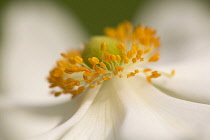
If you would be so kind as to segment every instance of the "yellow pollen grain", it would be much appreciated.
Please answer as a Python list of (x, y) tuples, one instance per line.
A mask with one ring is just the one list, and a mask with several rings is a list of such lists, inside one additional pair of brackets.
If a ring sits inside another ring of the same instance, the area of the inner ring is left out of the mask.
[(136, 58), (132, 58), (132, 62), (135, 63), (137, 62), (137, 59)]
[(135, 72), (135, 74), (139, 73), (139, 70), (137, 69), (133, 72)]
[(151, 83), (152, 81), (150, 76), (148, 76), (146, 77), (148, 82)]
[(152, 51), (152, 48), (150, 48), (146, 50), (145, 49), (144, 54), (146, 54)]
[(60, 77), (64, 74), (63, 73), (61, 70), (57, 69), (56, 68), (53, 74), (54, 77)]
[(119, 54), (123, 57), (127, 57), (127, 54), (123, 53)]
[(98, 73), (100, 74), (101, 72), (99, 68), (95, 65), (94, 65), (93, 69)]
[(159, 37), (155, 37), (157, 38), (153, 38), (153, 43), (155, 48), (159, 47), (160, 46)]
[(118, 71), (113, 71), (113, 72), (115, 76), (118, 75)]
[(143, 54), (143, 51), (142, 50), (138, 50), (136, 56), (137, 59), (140, 59)]
[(92, 62), (95, 64), (99, 64), (99, 59), (96, 57), (92, 57)]
[(114, 55), (110, 55), (110, 57), (112, 61), (116, 61), (116, 56)]
[(176, 75), (175, 74), (175, 70), (172, 70), (171, 73), (172, 76)]
[(99, 68), (101, 74), (102, 73), (106, 73), (106, 70), (102, 68)]
[(131, 72), (130, 75), (131, 76), (135, 76), (135, 73)]
[(101, 50), (104, 51), (106, 50), (106, 43), (103, 42), (101, 45)]
[(55, 92), (54, 95), (56, 97), (62, 94), (61, 92)]
[(151, 62), (155, 62), (159, 60), (159, 53), (158, 52), (156, 53), (150, 57), (151, 58), (147, 61)]
[(96, 86), (93, 84), (92, 84), (88, 87), (93, 88)]
[(88, 79), (87, 76), (83, 75), (83, 79), (86, 81)]
[(130, 78), (132, 76), (129, 74), (127, 74), (127, 78)]
[(125, 69), (124, 68), (119, 66), (115, 66), (116, 71), (121, 72)]
[(142, 71), (147, 72), (151, 71), (151, 69), (149, 68), (147, 68)]
[(140, 58), (140, 61), (144, 61), (144, 58)]
[(80, 64), (84, 61), (83, 60), (81, 57), (77, 56), (75, 56), (74, 59), (76, 63)]
[(120, 62), (121, 60), (121, 59), (120, 55), (116, 55), (116, 61)]
[(112, 78), (109, 76), (102, 76), (102, 79), (105, 80), (110, 80)]
[(100, 66), (104, 68), (106, 68), (106, 65), (102, 62), (100, 62)]
[(78, 91), (82, 91), (86, 88), (83, 86), (82, 86), (78, 88)]
[(119, 42), (120, 43), (117, 43), (116, 47), (117, 45), (117, 48), (121, 51), (126, 51), (126, 47), (123, 43)]
[(68, 57), (65, 53), (61, 53), (61, 56), (65, 58), (69, 58)]
[(162, 75), (160, 74), (156, 71), (153, 71), (151, 77), (152, 78), (156, 78)]
[(74, 58), (75, 57), (71, 57), (70, 56), (69, 61), (71, 64), (76, 64), (76, 62)]
[(122, 78), (124, 76), (121, 74), (120, 73), (119, 78)]
[(97, 81), (97, 85), (99, 85), (103, 83), (101, 81)]
[(129, 50), (127, 53), (127, 57), (130, 59), (133, 57), (134, 53), (134, 51), (133, 50)]
[(67, 80), (66, 78), (66, 83), (70, 83), (74, 81), (74, 79), (72, 78), (68, 78)]
[(124, 63), (127, 64), (128, 64), (129, 61), (128, 57), (124, 57)]

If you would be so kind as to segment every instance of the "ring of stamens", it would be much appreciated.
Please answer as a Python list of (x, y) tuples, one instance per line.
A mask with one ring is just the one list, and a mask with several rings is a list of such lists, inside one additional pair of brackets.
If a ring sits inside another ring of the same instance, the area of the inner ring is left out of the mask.
[[(113, 54), (106, 51), (107, 47), (106, 42), (101, 42), (102, 59), (100, 60), (96, 57), (92, 57), (88, 58), (88, 62), (92, 65), (90, 66), (84, 63), (83, 59), (81, 56), (81, 52), (77, 51), (72, 51), (65, 53), (60, 54), (64, 59), (57, 61), (57, 65), (50, 73), (48, 80), (50, 84), (50, 88), (60, 87), (60, 91), (54, 90), (51, 92), (56, 96), (63, 94), (72, 94), (73, 97), (81, 93), (87, 88), (93, 88), (98, 85), (101, 85), (104, 81), (112, 79), (113, 76), (117, 76), (120, 78), (125, 77), (129, 78), (134, 76), (140, 73), (146, 76), (147, 81), (151, 83), (153, 78), (157, 78), (164, 75), (171, 78), (175, 73), (174, 69), (170, 74), (163, 73), (148, 68), (144, 68), (136, 69), (130, 72), (124, 72), (124, 68), (132, 64), (133, 65), (137, 65), (143, 63), (157, 62), (159, 59), (159, 45), (160, 47), (159, 37), (155, 37), (156, 31), (148, 27), (144, 27), (140, 25), (133, 29), (133, 28), (129, 22), (126, 22), (119, 25), (116, 29), (112, 28), (105, 28), (105, 34), (109, 37), (118, 40), (118, 42), (116, 45), (117, 49), (122, 52), (119, 54)], [(130, 42), (132, 43), (131, 47), (127, 47)]]

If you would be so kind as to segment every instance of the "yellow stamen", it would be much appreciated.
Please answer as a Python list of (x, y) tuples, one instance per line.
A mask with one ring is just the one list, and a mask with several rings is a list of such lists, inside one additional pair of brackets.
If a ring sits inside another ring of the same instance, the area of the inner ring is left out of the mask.
[(92, 84), (88, 87), (93, 88), (96, 86), (93, 84)]
[(129, 63), (129, 60), (127, 56), (125, 57), (124, 58), (124, 63), (127, 64)]
[(132, 58), (132, 62), (135, 63), (137, 62), (137, 59), (136, 58)]
[(75, 56), (74, 59), (76, 63), (80, 64), (84, 61), (83, 60), (81, 57), (77, 56)]
[(97, 81), (97, 85), (99, 85), (103, 83), (101, 81)]
[(176, 70), (172, 70), (170, 74), (165, 73), (156, 71), (152, 69), (146, 68), (140, 68), (133, 70), (135, 71), (127, 72), (129, 65), (138, 66), (137, 63), (143, 64), (153, 62), (159, 61), (159, 52), (160, 40), (158, 36), (156, 36), (156, 31), (148, 27), (144, 27), (142, 24), (134, 28), (132, 26), (129, 22), (124, 22), (116, 28), (106, 28), (104, 33), (108, 36), (93, 37), (85, 48), (84, 52), (76, 51), (72, 51), (65, 53), (61, 53), (62, 60), (57, 61), (56, 67), (51, 70), (48, 79), (51, 88), (59, 87), (60, 91), (51, 91), (56, 97), (62, 94), (72, 94), (72, 98), (83, 92), (87, 88), (93, 88), (98, 85), (102, 85), (103, 81), (110, 80), (113, 76), (117, 76), (120, 78), (125, 77), (129, 78), (135, 76), (139, 73), (144, 75), (149, 83), (151, 83), (152, 79), (160, 77), (161, 75), (165, 76), (170, 77), (174, 76)]
[(100, 62), (100, 66), (104, 68), (106, 68), (106, 65), (102, 62)]
[(121, 61), (121, 57), (118, 55), (116, 55), (116, 61), (120, 62)]
[(159, 53), (158, 52), (156, 53), (150, 57), (151, 58), (147, 61), (151, 62), (155, 62), (159, 60)]
[(106, 50), (106, 43), (103, 42), (101, 45), (101, 50), (104, 51)]
[(126, 51), (126, 47), (123, 43), (119, 42), (118, 44), (117, 42), (117, 48), (121, 51)]

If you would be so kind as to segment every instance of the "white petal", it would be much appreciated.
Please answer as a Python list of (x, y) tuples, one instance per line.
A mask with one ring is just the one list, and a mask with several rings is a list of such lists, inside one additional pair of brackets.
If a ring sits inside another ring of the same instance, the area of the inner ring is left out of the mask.
[(11, 140), (17, 140), (40, 134), (41, 133), (48, 131), (48, 130), (53, 128), (59, 124), (65, 117), (69, 115), (68, 111), (70, 103), (68, 102), (41, 105), (39, 103), (35, 105), (36, 104), (32, 105), (27, 103), (12, 101), (9, 98), (7, 103), (5, 98), (1, 99), (0, 112), (1, 112), (0, 117), (0, 126), (1, 132), (3, 136), (0, 137), (0, 139)]
[(152, 27), (157, 30), (157, 32), (161, 39), (162, 44), (161, 51), (161, 61), (159, 62), (165, 63), (184, 62), (185, 60), (189, 60), (195, 59), (202, 55), (207, 55), (206, 52), (210, 52), (209, 41), (210, 30), (210, 26), (209, 10), (207, 6), (206, 8), (205, 2), (197, 1), (157, 1), (146, 4), (144, 8), (139, 10), (138, 14), (135, 19), (135, 23), (139, 23), (139, 22)]
[(103, 85), (98, 94), (89, 108), (82, 117), (79, 117), (79, 121), (76, 113), (75, 116), (74, 116), (69, 120), (60, 126), (49, 132), (45, 135), (34, 139), (39, 140), (52, 139), (73, 140), (105, 140), (105, 139), (109, 140), (118, 139), (118, 131), (124, 117), (124, 111), (123, 106), (117, 95), (115, 90), (112, 86), (112, 82), (108, 81), (103, 84)]
[[(11, 96), (15, 96), (17, 98), (43, 98), (48, 96), (48, 83), (46, 82), (46, 78), (50, 69), (54, 66), (56, 61), (60, 57), (60, 53), (70, 49), (70, 47), (77, 46), (83, 42), (86, 35), (84, 33), (73, 15), (65, 13), (61, 8), (51, 2), (34, 1), (32, 2), (14, 2), (9, 5), (4, 13), (3, 20), (3, 33), (4, 37), (3, 44), (3, 78), (5, 90), (9, 92)], [(18, 92), (18, 95), (14, 94)]]
[(173, 65), (173, 64), (167, 66), (161, 67), (159, 67), (159, 70), (169, 71), (175, 68), (176, 72), (175, 76), (171, 78), (167, 78), (163, 76), (159, 78), (153, 80), (154, 83), (156, 87), (163, 91), (167, 94), (174, 97), (182, 99), (201, 103), (210, 104), (210, 78), (209, 80), (210, 75), (209, 70), (210, 72), (210, 65), (208, 55), (204, 55), (203, 57), (198, 59), (199, 60), (193, 60), (186, 63), (182, 63)]
[(166, 95), (154, 87), (146, 81), (141, 79), (140, 77), (136, 77), (128, 79), (121, 79), (115, 82), (115, 86), (118, 87), (118, 92), (122, 101), (126, 108), (126, 117), (123, 126), (121, 134), (122, 136), (121, 140), (125, 140), (129, 139), (136, 140), (142, 139), (147, 140), (156, 140), (154, 139), (169, 140), (185, 139), (206, 140), (210, 137), (210, 106), (186, 101), (174, 98)]
[[(34, 103), (18, 102), (17, 100), (12, 103), (11, 99), (7, 100), (10, 102), (7, 102), (4, 100), (1, 101), (0, 110), (1, 114), (0, 115), (0, 128), (3, 132), (5, 136), (5, 139), (15, 140), (29, 138), (34, 137), (49, 131), (54, 128), (59, 129), (60, 130), (53, 132), (54, 133), (45, 139), (50, 139), (51, 136), (56, 136), (63, 132), (65, 129), (69, 129), (66, 126), (66, 122), (70, 117), (72, 121), (68, 121), (72, 125), (78, 122), (83, 116), (89, 107), (92, 103), (99, 90), (100, 86), (86, 91), (81, 95), (72, 100), (71, 102), (68, 100), (65, 102), (60, 102), (60, 101), (52, 103), (39, 103), (41, 102)], [(61, 130), (59, 125), (63, 126), (63, 130)], [(66, 95), (67, 100), (69, 96)]]

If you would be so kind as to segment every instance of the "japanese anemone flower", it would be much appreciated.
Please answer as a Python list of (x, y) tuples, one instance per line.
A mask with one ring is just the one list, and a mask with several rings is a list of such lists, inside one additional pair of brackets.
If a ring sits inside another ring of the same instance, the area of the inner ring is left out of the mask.
[[(36, 140), (55, 140), (59, 139), (66, 140), (84, 140), (88, 139), (95, 140), (113, 139), (150, 140), (159, 139), (163, 140), (198, 139), (204, 140), (210, 138), (210, 112), (209, 80), (209, 72), (210, 67), (208, 63), (209, 56), (208, 55), (209, 49), (205, 38), (200, 42), (198, 40), (186, 45), (184, 49), (180, 48), (180, 57), (175, 53), (177, 60), (169, 61), (163, 61), (158, 65), (160, 50), (159, 38), (156, 34), (156, 31), (151, 28), (140, 25), (133, 27), (130, 23), (126, 22), (121, 24), (116, 28), (105, 28), (105, 36), (97, 36), (93, 37), (83, 45), (84, 48), (77, 51), (70, 51), (61, 54), (63, 58), (57, 62), (56, 67), (51, 70), (48, 80), (51, 84), (51, 88), (59, 88), (52, 91), (52, 95), (59, 96), (53, 100), (43, 100), (45, 104), (38, 102), (42, 96), (37, 93), (39, 97), (34, 96), (31, 100), (27, 101), (21, 102), (16, 99), (1, 100), (1, 118), (1, 126), (5, 132), (10, 133), (8, 139), (17, 139), (30, 138)], [(166, 50), (162, 47), (163, 52), (167, 54), (162, 57), (170, 60), (173, 55), (169, 46)], [(26, 92), (22, 91), (30, 95), (31, 89)], [(73, 95), (69, 103), (69, 95)], [(168, 13), (173, 9), (168, 8)], [(15, 81), (14, 77), (10, 78)], [(11, 132), (5, 131), (10, 129)], [(163, 10), (167, 13), (167, 9)], [(153, 61), (156, 65), (152, 65)], [(27, 100), (31, 98), (23, 98)]]

